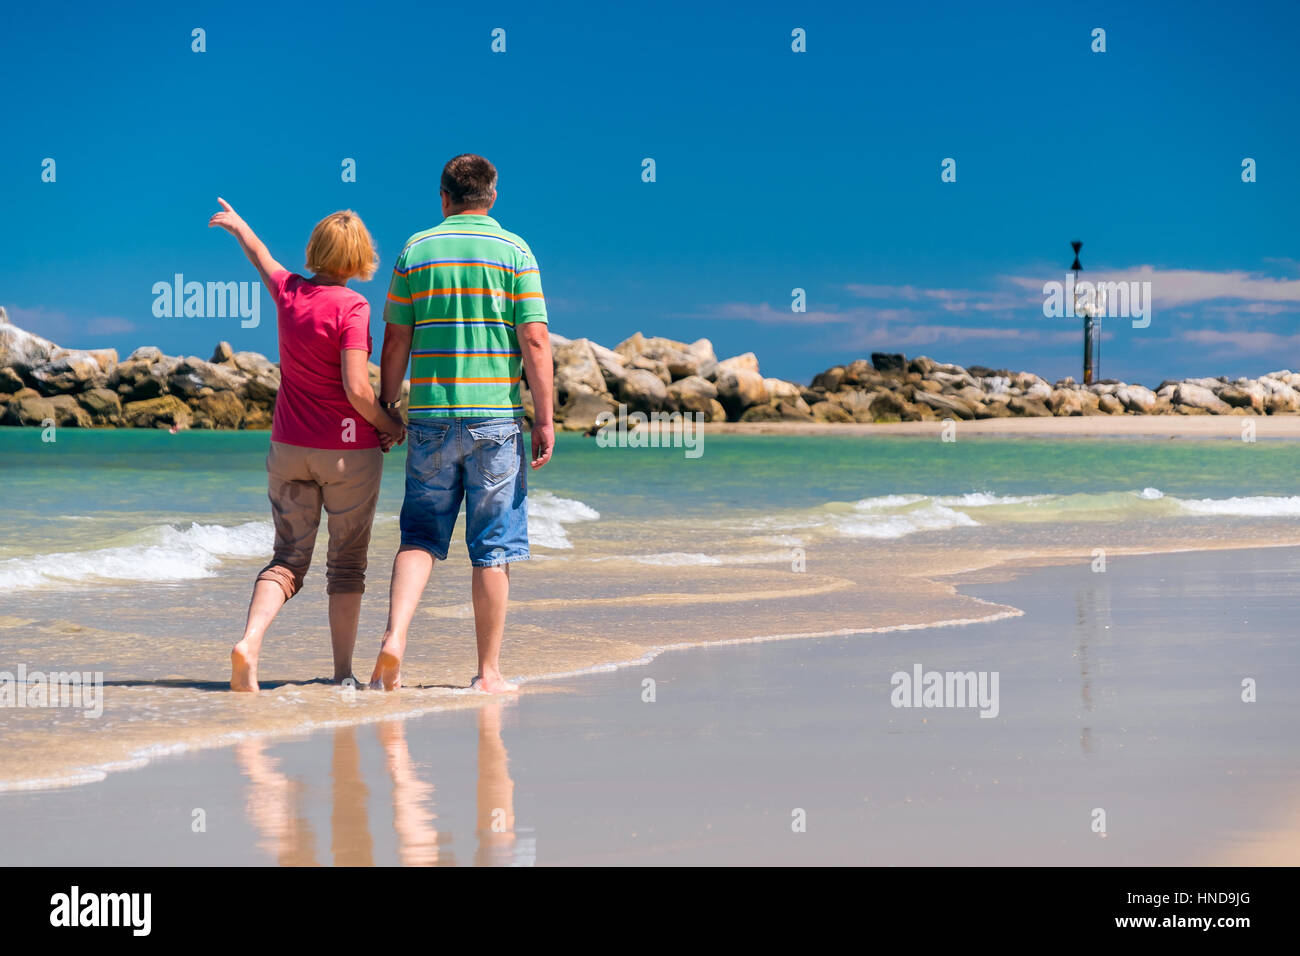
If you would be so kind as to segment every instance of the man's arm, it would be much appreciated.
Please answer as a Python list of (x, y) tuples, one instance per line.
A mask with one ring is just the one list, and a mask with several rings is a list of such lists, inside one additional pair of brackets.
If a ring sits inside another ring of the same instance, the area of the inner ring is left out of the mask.
[(522, 323), (516, 330), (529, 387), (534, 403), (534, 417), (532, 427), (532, 468), (537, 469), (548, 463), (554, 447), (553, 399), (553, 360), (547, 323), (542, 321)]
[(283, 266), (273, 258), (266, 246), (246, 223), (223, 198), (218, 197), (218, 203), (223, 207), (223, 211), (216, 213), (210, 218), (209, 225), (223, 228), (236, 238), (244, 252), (259, 273), (265, 287), (274, 294), (276, 288), (270, 279), (272, 275), (283, 270)]
[(394, 444), (400, 444), (404, 437), (404, 427), (399, 419), (383, 408), (376, 399), (373, 388), (370, 383), (368, 369), (368, 355), (364, 349), (346, 348), (341, 351), (342, 373), (345, 393), (352, 407), (367, 421), (381, 433), (385, 452)]
[(409, 361), (413, 337), (413, 326), (386, 322), (381, 353), (381, 370), (380, 401), (386, 404), (399, 401)]

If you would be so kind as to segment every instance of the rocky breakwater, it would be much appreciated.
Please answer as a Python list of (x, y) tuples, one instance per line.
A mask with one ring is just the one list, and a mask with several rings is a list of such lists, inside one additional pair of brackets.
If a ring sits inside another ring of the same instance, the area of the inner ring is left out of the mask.
[[(682, 413), (699, 413), (706, 421), (850, 423), (1094, 415), (1275, 415), (1300, 413), (1300, 373), (1283, 370), (1252, 379), (1200, 378), (1162, 382), (1156, 388), (1110, 380), (1084, 386), (1068, 378), (1051, 383), (1031, 372), (939, 363), (929, 358), (881, 352), (824, 370), (808, 385), (763, 375), (752, 351), (719, 360), (709, 339), (686, 343), (637, 333), (610, 349), (586, 338), (570, 339), (553, 333), (557, 425), (566, 430), (592, 431), (601, 412)], [(208, 361), (195, 356), (169, 356), (150, 346), (137, 349), (122, 361), (114, 349), (70, 350), (13, 326), (0, 307), (0, 425), (104, 426), (229, 429), (269, 427), (280, 382), (279, 366), (257, 352), (235, 352), (227, 342), (219, 343)], [(526, 417), (533, 418), (532, 400), (525, 385), (523, 395)], [(378, 388), (379, 367), (370, 364), (371, 381)]]
[[(59, 427), (114, 427), (234, 429), (269, 429), (280, 382), (279, 366), (260, 353), (233, 350), (228, 342), (219, 343), (207, 361), (197, 356), (168, 356), (152, 345), (138, 348), (122, 361), (114, 349), (79, 350), (63, 348), (11, 324), (4, 309), (0, 307), (0, 424), (40, 426), (51, 421)], [(379, 368), (371, 364), (371, 379), (377, 385)]]
[(870, 360), (860, 359), (844, 366), (835, 366), (816, 376), (808, 389), (820, 399), (809, 404), (815, 420), (868, 422), (917, 421), (948, 418), (962, 420), (1014, 417), (1117, 415), (1274, 415), (1300, 413), (1300, 374), (1285, 369), (1256, 378), (1202, 378), (1162, 381), (1155, 389), (1110, 379), (1083, 386), (1070, 377), (1052, 383), (1031, 372), (937, 363), (924, 355), (908, 360), (901, 354), (873, 353)]
[[(808, 390), (796, 384), (760, 375), (758, 358), (751, 352), (719, 360), (709, 339), (686, 343), (637, 333), (610, 349), (585, 338), (572, 340), (553, 334), (551, 338), (555, 364), (556, 422), (563, 429), (590, 431), (601, 412), (616, 413), (620, 403), (630, 411), (646, 413), (697, 413), (709, 421), (765, 420), (750, 414), (751, 410), (768, 408), (797, 420), (813, 420), (803, 396)], [(531, 397), (525, 395), (526, 414), (532, 415)]]
[(1300, 373), (1283, 370), (1254, 379), (1202, 378), (1163, 382), (1154, 389), (1111, 379), (1084, 386), (1069, 378), (1052, 383), (1031, 372), (940, 363), (922, 355), (911, 359), (896, 353), (878, 353), (819, 373), (809, 385), (763, 376), (753, 352), (718, 361), (707, 338), (690, 344), (636, 334), (610, 349), (589, 340), (552, 337), (556, 368), (557, 420), (563, 429), (590, 430), (601, 411), (615, 412), (619, 402), (639, 412), (698, 412), (710, 421), (852, 423), (1096, 415), (1271, 415), (1300, 413)]

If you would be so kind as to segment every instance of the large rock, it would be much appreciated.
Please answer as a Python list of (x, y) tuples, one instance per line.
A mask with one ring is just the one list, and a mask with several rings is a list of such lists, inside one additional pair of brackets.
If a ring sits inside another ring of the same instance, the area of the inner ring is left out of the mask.
[(58, 394), (74, 392), (103, 383), (107, 378), (99, 362), (94, 356), (84, 353), (70, 353), (38, 367), (30, 369), (28, 374), (36, 383), (38, 389), (46, 394)]
[(233, 363), (233, 349), (230, 343), (225, 341), (221, 341), (216, 345), (212, 356), (209, 361), (215, 364), (226, 363)]
[(106, 386), (113, 389), (127, 401), (138, 401), (156, 397), (162, 394), (166, 388), (168, 376), (179, 363), (179, 359), (169, 359), (164, 356), (155, 361), (149, 354), (139, 358), (134, 357), (143, 350), (138, 349), (126, 361), (118, 365), (114, 372), (108, 379)]
[(801, 400), (802, 388), (797, 384), (775, 378), (764, 378), (765, 389), (769, 402), (775, 402), (784, 401), (792, 403)]
[(975, 419), (975, 410), (964, 400), (951, 395), (943, 394), (935, 394), (917, 389), (914, 395), (914, 401), (918, 404), (924, 404), (933, 409), (936, 413), (965, 420)]
[(620, 381), (618, 398), (632, 409), (647, 413), (662, 410), (667, 402), (668, 396), (667, 387), (660, 378), (650, 371), (635, 368), (627, 371), (625, 377)]
[(55, 360), (72, 357), (89, 357), (95, 361), (104, 375), (110, 374), (118, 363), (118, 354), (116, 350), (111, 348), (80, 350), (60, 348), (56, 348), (52, 354), (50, 359)]
[[(859, 389), (845, 388), (837, 392), (825, 394), (824, 399), (833, 403), (838, 405), (850, 414), (854, 421), (863, 422), (870, 422), (875, 420), (872, 411), (872, 406), (876, 393)], [(791, 403), (791, 399), (788, 396), (774, 399), (775, 402)], [(811, 406), (800, 398), (800, 404)], [(819, 401), (824, 398), (819, 397)]]
[(47, 422), (56, 422), (56, 409), (50, 399), (42, 397), (33, 390), (26, 389), (21, 392), (15, 393), (5, 407), (2, 424), (16, 426), (42, 426)]
[(907, 369), (907, 362), (905, 356), (900, 353), (886, 353), (872, 352), (871, 357), (871, 364), (877, 371), (884, 372), (898, 371), (904, 373)]
[(1099, 410), (1104, 413), (1112, 415), (1124, 413), (1125, 407), (1119, 398), (1115, 394), (1109, 393), (1099, 394)]
[[(273, 422), (274, 403), (249, 403), (245, 402), (245, 413), (242, 427), (246, 430), (254, 430), (271, 429)], [(408, 412), (409, 404), (407, 400), (408, 396), (404, 396), (402, 411), (405, 416)]]
[(672, 383), (667, 389), (670, 409), (709, 415), (718, 392), (714, 384), (699, 376), (689, 376)]
[(100, 387), (89, 390), (79, 395), (77, 399), (90, 415), (95, 424), (108, 425), (117, 425), (121, 420), (121, 414), (122, 408), (119, 396), (116, 392), (107, 388)]
[(12, 368), (4, 367), (0, 369), (0, 394), (13, 394), (25, 387), (25, 383), (20, 374)]
[(554, 348), (555, 372), (554, 385), (558, 403), (564, 404), (572, 396), (583, 392), (594, 393), (604, 393), (608, 391), (605, 378), (589, 340), (581, 338)]
[(159, 348), (152, 346), (141, 346), (133, 351), (128, 357), (127, 361), (135, 361), (142, 362), (148, 365), (161, 361), (166, 357), (163, 352)]
[(849, 423), (854, 421), (853, 415), (839, 405), (829, 401), (822, 401), (811, 406), (810, 413), (814, 421), (822, 423)]
[[(1005, 407), (1009, 412), (1019, 416), (1032, 417), (1042, 417), (1051, 416), (1053, 413), (1049, 406), (1041, 400), (1024, 396), (1015, 396), (1004, 406), (999, 403), (990, 403), (990, 407)], [(1001, 417), (995, 415), (991, 417)]]
[(236, 368), (247, 376), (237, 390), (241, 398), (247, 403), (272, 404), (280, 388), (281, 378), (280, 369), (262, 354), (242, 350), (233, 354), (231, 361)]
[(238, 391), (246, 386), (246, 379), (227, 366), (206, 362), (195, 356), (189, 356), (179, 363), (167, 380), (168, 391), (190, 401), (195, 400), (204, 388), (216, 391)]
[(695, 374), (705, 378), (716, 377), (716, 369), (718, 362), (713, 344), (706, 338), (701, 338), (690, 344), (687, 349), (687, 354), (696, 366)]
[(718, 362), (715, 371), (714, 380), (718, 382), (725, 373), (732, 371), (744, 371), (751, 372), (757, 375), (759, 371), (759, 363), (756, 355), (752, 352), (747, 352)]
[(90, 414), (72, 395), (62, 394), (51, 398), (50, 403), (54, 407), (56, 424), (60, 427), (72, 427), (87, 428), (92, 426), (93, 422)]
[(1288, 414), (1300, 411), (1300, 392), (1282, 380), (1271, 377), (1265, 377), (1258, 380), (1267, 393), (1265, 400), (1265, 411), (1269, 414)]
[(885, 421), (889, 422), (906, 420), (905, 416), (912, 409), (912, 404), (895, 392), (886, 390), (875, 394), (872, 398), (869, 408), (870, 421)]
[(156, 427), (187, 426), (193, 416), (188, 406), (174, 395), (164, 395), (156, 398), (127, 403), (123, 409), (123, 418), (127, 425), (140, 428)]
[(558, 426), (563, 430), (590, 432), (595, 428), (597, 417), (604, 412), (617, 413), (617, 405), (607, 393), (597, 393), (589, 391), (580, 391), (572, 394), (567, 403), (557, 411), (556, 418)]
[(0, 367), (12, 368), (21, 375), (34, 368), (49, 364), (57, 347), (50, 341), (12, 325), (5, 310), (0, 307)]
[(194, 426), (217, 429), (237, 429), (242, 426), (245, 413), (245, 406), (234, 391), (205, 389), (194, 402)]
[(1233, 407), (1244, 408), (1256, 413), (1263, 413), (1269, 393), (1264, 386), (1257, 382), (1246, 380), (1242, 380), (1237, 383), (1223, 387), (1218, 391), (1217, 395), (1220, 400)]
[[(866, 360), (858, 359), (850, 363), (844, 370), (843, 380), (845, 384), (861, 387), (877, 387), (886, 382), (887, 376), (879, 371)], [(899, 376), (891, 372), (888, 377), (890, 381), (896, 381)]]
[(626, 363), (625, 370), (638, 369), (649, 371), (657, 377), (666, 385), (674, 381), (667, 364), (658, 358), (652, 358), (646, 355), (639, 355), (631, 358)]
[(608, 391), (612, 394), (617, 394), (619, 390), (619, 384), (626, 374), (626, 358), (618, 353), (593, 342), (589, 342), (590, 348), (599, 366)]
[(757, 371), (742, 367), (723, 368), (727, 363), (719, 363), (719, 372), (716, 380), (717, 392), (717, 399), (725, 409), (728, 419), (734, 421), (739, 420), (744, 411), (752, 406), (767, 403), (767, 390), (762, 377)]
[(1229, 414), (1232, 407), (1219, 398), (1207, 387), (1189, 381), (1180, 383), (1175, 387), (1173, 401), (1176, 406), (1193, 409), (1198, 409), (1206, 413), (1221, 414)]
[(1140, 385), (1125, 385), (1120, 387), (1115, 391), (1114, 395), (1128, 411), (1138, 414), (1149, 414), (1156, 405), (1157, 397), (1153, 391)]
[(811, 384), (814, 389), (821, 389), (831, 393), (838, 390), (845, 379), (846, 371), (845, 366), (834, 366), (815, 376)]

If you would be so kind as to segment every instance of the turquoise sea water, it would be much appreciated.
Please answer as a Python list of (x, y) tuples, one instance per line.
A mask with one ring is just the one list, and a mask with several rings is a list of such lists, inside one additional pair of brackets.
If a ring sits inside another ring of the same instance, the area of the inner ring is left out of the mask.
[[(680, 449), (601, 448), (584, 435), (560, 434), (553, 462), (532, 476), (532, 488), (583, 501), (599, 511), (631, 518), (716, 512), (720, 507), (749, 513), (892, 495), (953, 495), (983, 493), (1006, 496), (1140, 491), (1149, 487), (1184, 498), (1289, 497), (1300, 493), (1300, 442), (1178, 441), (991, 438), (946, 443), (926, 438), (719, 435), (707, 437), (702, 457), (688, 460)], [(206, 516), (263, 513), (265, 486), (264, 460), (270, 436), (266, 432), (60, 431), (57, 442), (45, 444), (36, 429), (0, 429), (0, 466), (3, 470), (6, 505), (0, 517), (0, 535), (8, 546), (43, 519), (65, 516), (105, 516), (149, 513)], [(400, 507), (404, 448), (387, 458), (381, 510)]]
[[(642, 659), (662, 647), (793, 634), (811, 636), (1004, 618), (1019, 611), (980, 603), (954, 592), (941, 576), (1031, 559), (1090, 562), (1095, 554), (1300, 543), (1300, 442), (971, 438), (948, 444), (928, 436), (706, 435), (701, 457), (689, 459), (682, 448), (604, 448), (588, 437), (561, 433), (553, 462), (530, 475), (529, 524), (533, 561), (513, 575), (507, 655), (510, 672), (525, 680), (600, 670)], [(251, 583), (273, 544), (264, 469), (269, 433), (59, 430), (57, 442), (44, 443), (38, 429), (0, 429), (0, 670), (70, 668), (105, 673), (104, 716), (93, 722), (61, 710), (9, 710), (0, 721), (0, 747), (19, 756), (0, 772), (0, 789), (91, 779), (160, 754), (240, 739), (249, 733), (277, 734), (455, 706), (472, 662), (473, 631), (463, 539), (457, 535), (425, 594), (404, 669), (411, 689), (342, 703), (327, 685), (305, 684), (329, 666), (321, 533), (308, 585), (278, 617), (264, 653), (264, 677), (278, 682), (254, 704), (214, 691), (228, 678), (228, 648), (240, 632)], [(387, 571), (397, 546), (405, 451), (389, 456), (372, 539), (357, 665), (364, 668), (385, 613)]]

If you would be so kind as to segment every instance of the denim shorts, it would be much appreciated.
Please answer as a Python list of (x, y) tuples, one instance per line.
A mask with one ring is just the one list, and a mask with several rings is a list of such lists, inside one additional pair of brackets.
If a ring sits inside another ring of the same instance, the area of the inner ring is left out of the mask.
[(408, 424), (405, 497), (400, 515), (401, 546), (420, 548), (445, 561), (462, 500), (466, 510), (466, 544), (473, 567), (497, 566), (528, 559), (525, 448), (518, 418), (444, 418), (412, 419)]

